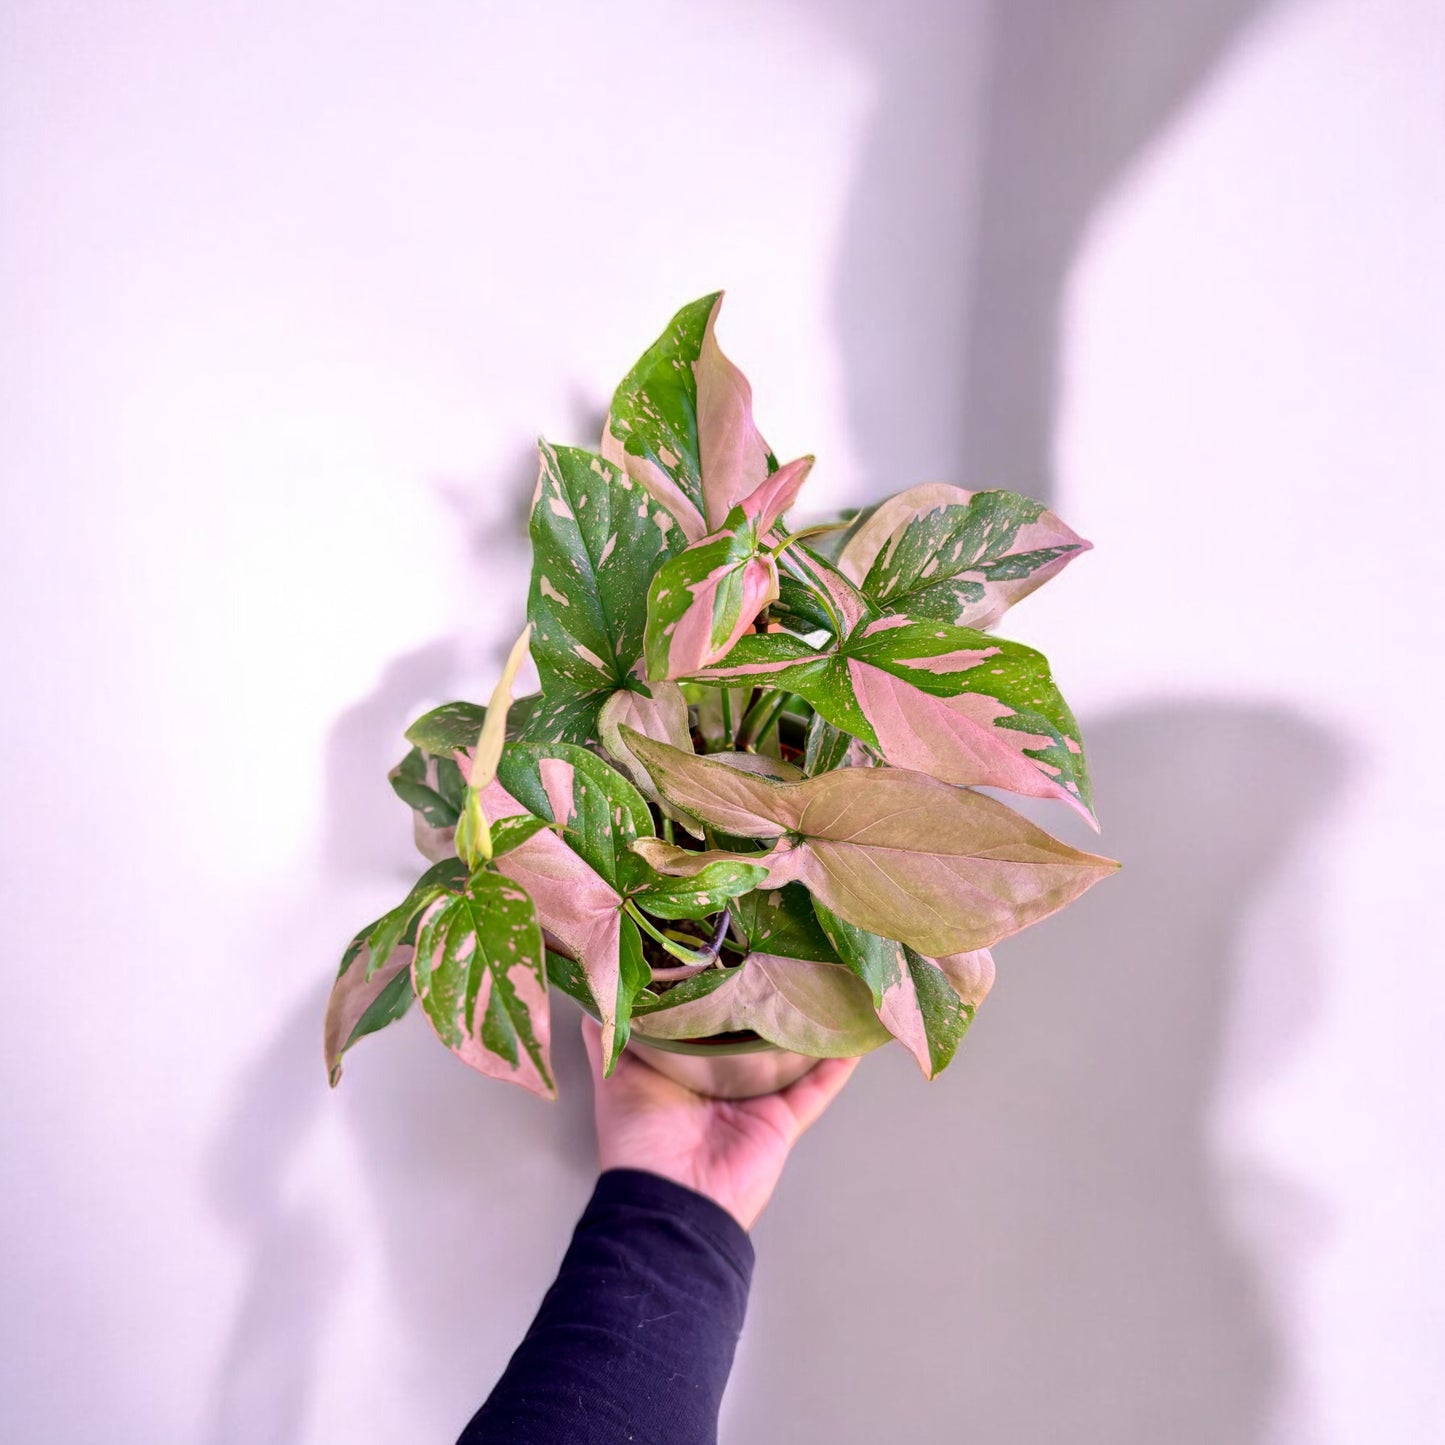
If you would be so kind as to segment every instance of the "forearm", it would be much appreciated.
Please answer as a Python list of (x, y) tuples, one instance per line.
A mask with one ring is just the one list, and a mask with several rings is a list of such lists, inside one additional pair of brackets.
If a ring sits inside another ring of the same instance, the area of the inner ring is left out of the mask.
[(633, 1170), (610, 1170), (601, 1176), (558, 1274), (532, 1325), (490, 1397), (463, 1434), (459, 1445), (572, 1445), (708, 1445), (715, 1441), (718, 1411), (744, 1317), (753, 1260), (751, 1245), (741, 1227), (720, 1207), (692, 1191), (657, 1176)]

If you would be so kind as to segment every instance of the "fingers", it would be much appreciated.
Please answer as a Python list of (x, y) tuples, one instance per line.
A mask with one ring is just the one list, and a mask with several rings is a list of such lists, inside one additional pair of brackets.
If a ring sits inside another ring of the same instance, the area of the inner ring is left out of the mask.
[(860, 1062), (858, 1057), (847, 1059), (825, 1059), (784, 1091), (781, 1096), (788, 1105), (794, 1116), (799, 1136), (818, 1119), (841, 1090)]
[(589, 1015), (584, 1014), (581, 1020), (581, 1028), (584, 1044), (591, 1066), (595, 1085), (602, 1081), (602, 1061), (601, 1028), (599, 1023)]

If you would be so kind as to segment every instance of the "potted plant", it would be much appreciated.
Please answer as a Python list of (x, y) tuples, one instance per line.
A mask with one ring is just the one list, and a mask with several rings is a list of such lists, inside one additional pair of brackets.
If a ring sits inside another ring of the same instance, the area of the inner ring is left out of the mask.
[[(856, 1055), (897, 1039), (932, 1079), (949, 1063), (994, 977), (990, 946), (1067, 904), (1117, 865), (1059, 841), (978, 787), (1055, 800), (1093, 821), (1092, 793), (1077, 725), (1041, 654), (990, 631), (1005, 611), (1089, 546), (1042, 505), (1012, 493), (917, 485), (850, 519), (790, 532), (784, 519), (814, 464), (809, 456), (780, 465), (753, 424), (750, 386), (715, 341), (718, 294), (684, 306), (616, 390), (598, 453), (544, 443), (530, 524), (533, 561), (526, 624), (487, 706), (455, 701), (418, 719), (391, 785), (412, 810), (419, 849), (432, 863), (403, 902), (354, 937), (343, 958), (324, 1021), (327, 1066), (334, 1085), (346, 1049), (418, 1004), (442, 1042), (473, 1068), (552, 1097), (550, 996), (560, 989), (600, 1020), (608, 1072), (626, 1046), (690, 1085), (729, 1098), (778, 1087), (822, 1057)], [(513, 699), (514, 678), (530, 648), (541, 691)]]

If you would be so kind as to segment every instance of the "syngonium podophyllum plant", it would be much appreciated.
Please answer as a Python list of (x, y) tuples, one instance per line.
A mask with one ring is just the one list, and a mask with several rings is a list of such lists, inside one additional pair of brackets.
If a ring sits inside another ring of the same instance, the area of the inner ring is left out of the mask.
[[(654, 1041), (751, 1036), (809, 1056), (853, 1056), (896, 1038), (931, 1079), (949, 1063), (995, 975), (990, 946), (1062, 907), (1117, 865), (1064, 844), (977, 787), (1060, 801), (1093, 821), (1093, 799), (1077, 725), (1041, 654), (990, 631), (1007, 610), (1089, 546), (1042, 505), (1014, 493), (917, 485), (846, 521), (790, 532), (785, 520), (814, 464), (809, 456), (780, 466), (753, 423), (750, 386), (716, 343), (717, 294), (683, 308), (616, 390), (598, 453), (544, 443), (529, 527), (533, 552), (527, 623), (487, 707), (451, 702), (416, 721), (391, 785), (414, 812), (418, 846), (433, 863), (400, 905), (360, 932), (345, 952), (327, 1011), (324, 1047), (333, 1084), (348, 1047), (418, 1005), (442, 1041), (473, 1068), (552, 1097), (549, 993), (564, 991), (600, 1019), (608, 1071), (632, 1035)], [(513, 681), (530, 645), (541, 692), (513, 700)]]

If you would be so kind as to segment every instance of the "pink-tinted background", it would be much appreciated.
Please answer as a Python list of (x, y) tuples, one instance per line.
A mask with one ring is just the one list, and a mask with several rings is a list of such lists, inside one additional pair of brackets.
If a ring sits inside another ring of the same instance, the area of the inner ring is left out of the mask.
[(533, 436), (589, 441), (611, 385), (679, 302), (726, 284), (723, 341), (755, 381), (763, 429), (781, 454), (818, 453), (811, 505), (858, 504), (917, 480), (1003, 485), (1047, 497), (1098, 549), (1012, 616), (1012, 633), (1047, 649), (1084, 722), (1118, 879), (999, 953), (999, 983), (957, 1065), (929, 1088), (900, 1049), (872, 1058), (798, 1158), (757, 1234), (758, 1284), (724, 1416), (724, 1441), (1177, 1445), (1422, 1445), (1445, 1437), (1444, 960), (1439, 940), (1445, 395), (1445, 16), (1438, 0), (986, 0), (283, 4), (13, 0), (0, 11), (0, 561), (6, 950), (0, 1388), (6, 1439), (332, 1445), (452, 1439), (524, 1329), (591, 1183), (588, 1089), (571, 1024), (559, 1026), (563, 1101), (554, 1107), (467, 1073), (414, 1020), (355, 1052), (340, 1092), (325, 1090), (319, 1014), (340, 944), (410, 881), (407, 819), (383, 781), (405, 723), (425, 703), (485, 692), (522, 615)]

